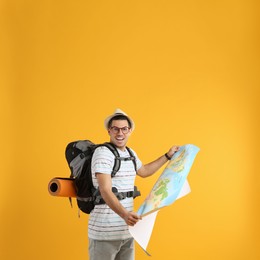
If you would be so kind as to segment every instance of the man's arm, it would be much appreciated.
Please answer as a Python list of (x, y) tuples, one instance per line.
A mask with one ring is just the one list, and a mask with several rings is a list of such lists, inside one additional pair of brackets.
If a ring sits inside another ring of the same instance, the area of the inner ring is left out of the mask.
[[(168, 160), (166, 156), (164, 155), (149, 163), (144, 165), (138, 170), (137, 174), (143, 178), (148, 177), (152, 175), (164, 165)], [(175, 152), (176, 152), (181, 148), (178, 146), (172, 146), (167, 153), (168, 157), (171, 158)]]
[(132, 226), (136, 224), (140, 218), (135, 212), (130, 212), (125, 209), (121, 204), (118, 199), (114, 194), (112, 191), (112, 184), (111, 175), (99, 173), (96, 173), (97, 180), (99, 185), (99, 189), (102, 197), (108, 206), (122, 218), (123, 218), (127, 225)]

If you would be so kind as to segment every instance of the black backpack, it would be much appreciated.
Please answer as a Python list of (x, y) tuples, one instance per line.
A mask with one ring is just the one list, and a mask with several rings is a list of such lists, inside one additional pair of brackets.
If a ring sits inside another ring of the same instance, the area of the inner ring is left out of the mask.
[[(77, 197), (77, 203), (80, 210), (85, 213), (89, 214), (96, 205), (103, 204), (105, 203), (100, 194), (99, 189), (95, 189), (93, 185), (91, 169), (91, 162), (93, 154), (96, 148), (102, 146), (106, 147), (114, 154), (115, 158), (114, 165), (112, 170), (111, 177), (114, 177), (119, 170), (121, 165), (122, 160), (132, 160), (136, 171), (136, 159), (132, 151), (127, 147), (126, 147), (130, 156), (126, 158), (121, 158), (115, 146), (111, 143), (95, 144), (88, 140), (81, 140), (79, 141), (72, 142), (67, 145), (65, 152), (66, 159), (70, 168), (71, 172), (70, 178), (74, 179), (76, 189)], [(119, 200), (123, 199), (127, 197), (134, 197), (140, 196), (140, 193), (135, 185), (134, 191), (122, 192), (118, 192), (116, 188), (112, 186), (112, 190)]]

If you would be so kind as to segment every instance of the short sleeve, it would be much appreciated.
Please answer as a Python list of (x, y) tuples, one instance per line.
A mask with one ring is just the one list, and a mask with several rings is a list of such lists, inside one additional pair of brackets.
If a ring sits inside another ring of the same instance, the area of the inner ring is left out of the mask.
[(93, 174), (97, 173), (110, 174), (111, 174), (114, 162), (114, 156), (110, 150), (106, 147), (105, 146), (101, 146), (96, 149), (93, 155), (91, 165), (91, 169)]
[(134, 150), (132, 148), (131, 150), (133, 153), (136, 159), (137, 172), (142, 166), (142, 162), (141, 161)]

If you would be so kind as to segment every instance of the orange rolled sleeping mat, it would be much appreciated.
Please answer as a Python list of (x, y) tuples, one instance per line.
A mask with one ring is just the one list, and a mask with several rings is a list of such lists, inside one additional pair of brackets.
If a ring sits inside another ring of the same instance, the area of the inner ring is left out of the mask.
[(54, 196), (65, 197), (76, 197), (76, 191), (75, 187), (74, 180), (70, 178), (66, 178), (56, 177), (51, 180), (48, 185), (48, 190), (50, 194)]

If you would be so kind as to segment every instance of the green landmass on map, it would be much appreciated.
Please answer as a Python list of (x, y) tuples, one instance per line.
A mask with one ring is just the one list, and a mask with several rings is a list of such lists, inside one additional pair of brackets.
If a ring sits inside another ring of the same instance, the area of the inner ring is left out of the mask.
[(168, 195), (168, 191), (167, 184), (171, 181), (168, 179), (164, 179), (160, 181), (156, 190), (154, 193), (156, 196), (161, 196), (161, 199), (162, 201), (165, 197), (166, 199)]

